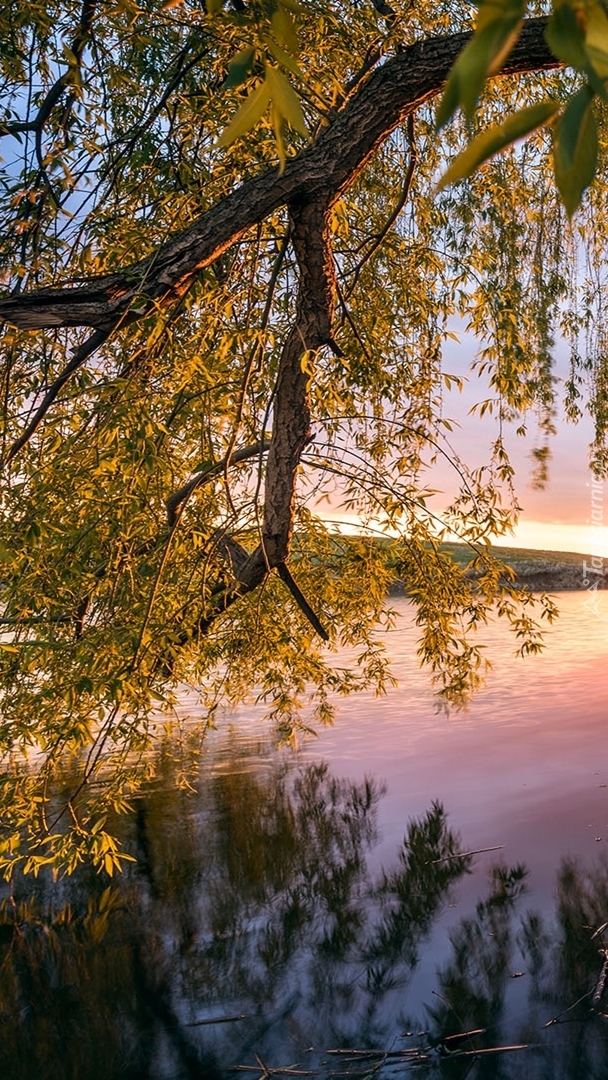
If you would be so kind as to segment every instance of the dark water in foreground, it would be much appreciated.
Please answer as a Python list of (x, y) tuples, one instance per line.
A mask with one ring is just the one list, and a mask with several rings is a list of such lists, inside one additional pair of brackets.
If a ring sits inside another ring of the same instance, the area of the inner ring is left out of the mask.
[[(497, 668), (491, 683), (466, 716), (435, 716), (425, 678), (416, 671), (408, 605), (399, 601), (404, 626), (386, 638), (402, 686), (381, 701), (363, 695), (344, 703), (337, 725), (295, 752), (276, 753), (253, 708), (226, 718), (204, 746), (195, 794), (176, 787), (176, 762), (161, 755), (158, 779), (124, 824), (123, 844), (139, 861), (113, 883), (86, 871), (67, 881), (31, 883), (6, 900), (0, 926), (0, 1077), (43, 1080), (183, 1080), (235, 1076), (395, 1078), (412, 1074), (432, 1078), (608, 1078), (608, 985), (604, 988), (608, 936), (608, 839), (608, 752), (606, 748), (608, 620), (585, 610), (580, 593), (561, 597), (563, 616), (544, 657), (516, 663), (502, 631), (487, 635)], [(480, 1029), (480, 1033), (455, 1043), (450, 1036)]]

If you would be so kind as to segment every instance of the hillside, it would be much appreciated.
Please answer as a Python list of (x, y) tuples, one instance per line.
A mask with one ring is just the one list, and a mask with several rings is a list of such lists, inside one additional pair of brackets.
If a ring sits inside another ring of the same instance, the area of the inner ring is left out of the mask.
[[(603, 560), (596, 556), (595, 565), (598, 569), (602, 563), (603, 573), (595, 572), (585, 573), (585, 567), (590, 568), (593, 564), (593, 556), (570, 552), (535, 550), (511, 547), (496, 547), (492, 548), (493, 553), (500, 558), (517, 573), (517, 584), (526, 586), (532, 591), (543, 591), (554, 592), (570, 590), (584, 590), (597, 580), (599, 589), (608, 588), (608, 558)], [(471, 550), (466, 544), (450, 543), (443, 545), (442, 550), (450, 554), (457, 563), (465, 565), (471, 561), (472, 555)], [(397, 594), (406, 591), (403, 581), (396, 581), (390, 592)]]

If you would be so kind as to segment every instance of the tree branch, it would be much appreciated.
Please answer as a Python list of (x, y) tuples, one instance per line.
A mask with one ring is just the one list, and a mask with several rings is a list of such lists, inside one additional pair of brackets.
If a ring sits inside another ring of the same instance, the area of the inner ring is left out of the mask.
[(2, 464), (9, 464), (24, 446), (28, 443), (42, 421), (64, 385), (70, 377), (110, 336), (110, 331), (97, 330), (73, 351), (72, 358), (49, 388), (36, 412), (23, 433), (11, 446)]
[[(197, 272), (208, 266), (250, 228), (278, 209), (301, 200), (335, 202), (390, 133), (419, 107), (438, 95), (458, 54), (470, 39), (470, 32), (415, 43), (377, 67), (352, 95), (330, 125), (322, 131), (315, 145), (307, 148), (289, 161), (282, 176), (272, 167), (228, 194), (187, 228), (160, 245), (152, 254), (122, 271), (74, 285), (65, 284), (0, 299), (0, 318), (24, 329), (85, 325), (110, 331), (119, 319), (124, 323), (134, 321), (160, 304), (166, 304), (183, 297)], [(544, 40), (546, 18), (528, 19), (501, 75), (537, 71), (561, 66)]]
[(166, 503), (168, 528), (172, 529), (176, 525), (185, 503), (198, 487), (216, 478), (225, 474), (227, 468), (235, 464), (258, 457), (269, 449), (270, 440), (262, 439), (255, 443), (228, 454), (223, 458), (206, 469), (196, 473), (181, 487), (170, 496)]
[(299, 587), (293, 578), (285, 563), (278, 564), (277, 572), (301, 610), (316, 632), (325, 642), (329, 641), (329, 634), (312, 608), (304, 596)]
[(205, 632), (214, 619), (241, 597), (261, 584), (271, 570), (285, 563), (289, 553), (293, 529), (296, 473), (305, 447), (311, 440), (309, 386), (316, 352), (324, 345), (331, 344), (335, 281), (329, 241), (328, 217), (329, 200), (312, 202), (297, 202), (290, 206), (292, 229), (291, 236), (299, 272), (299, 280), (295, 322), (284, 343), (275, 386), (273, 428), (266, 469), (261, 542), (245, 561), (234, 567), (236, 582), (221, 590), (199, 622), (199, 632)]
[[(6, 135), (15, 135), (20, 133), (35, 132), (39, 135), (55, 106), (59, 101), (66, 87), (70, 85), (71, 72), (70, 67), (57, 79), (44, 98), (33, 120), (0, 125), (0, 138)], [(77, 64), (80, 65), (83, 49), (91, 31), (95, 10), (95, 0), (84, 0), (78, 27), (70, 46), (70, 50), (75, 58)]]

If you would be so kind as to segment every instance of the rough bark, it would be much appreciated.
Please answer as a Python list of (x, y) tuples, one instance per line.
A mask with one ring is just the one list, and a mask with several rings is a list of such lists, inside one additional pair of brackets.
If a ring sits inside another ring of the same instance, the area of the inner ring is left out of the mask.
[(283, 348), (275, 390), (272, 440), (268, 456), (265, 487), (265, 502), (262, 540), (265, 560), (270, 568), (285, 561), (291, 537), (291, 523), (296, 471), (303, 451), (311, 436), (310, 424), (309, 385), (313, 372), (314, 356), (320, 347), (330, 343), (334, 302), (334, 279), (327, 224), (328, 203), (315, 202), (291, 206), (292, 239), (299, 271), (299, 281), (296, 319)]
[[(281, 207), (305, 200), (330, 202), (340, 197), (390, 133), (419, 107), (440, 92), (454, 61), (472, 35), (466, 33), (418, 42), (379, 65), (356, 90), (312, 145), (290, 161), (281, 177), (274, 167), (239, 186), (182, 232), (172, 236), (146, 258), (113, 275), (89, 279), (86, 283), (60, 285), (0, 299), (0, 319), (24, 329), (81, 326), (107, 331), (145, 315), (154, 305), (171, 303), (184, 295), (198, 271), (212, 263), (250, 228)], [(545, 18), (527, 20), (516, 46), (502, 69), (502, 75), (536, 71), (560, 66), (544, 40)]]
[(295, 322), (283, 346), (275, 388), (272, 434), (266, 468), (262, 532), (259, 544), (246, 561), (236, 568), (237, 585), (220, 592), (198, 628), (205, 631), (215, 617), (240, 597), (256, 588), (273, 568), (283, 566), (289, 554), (293, 527), (296, 475), (302, 453), (311, 436), (310, 425), (309, 383), (312, 376), (315, 355), (321, 347), (330, 343), (334, 302), (334, 274), (329, 243), (328, 219), (329, 201), (308, 202), (304, 200), (291, 205), (292, 240), (299, 272), (299, 280)]

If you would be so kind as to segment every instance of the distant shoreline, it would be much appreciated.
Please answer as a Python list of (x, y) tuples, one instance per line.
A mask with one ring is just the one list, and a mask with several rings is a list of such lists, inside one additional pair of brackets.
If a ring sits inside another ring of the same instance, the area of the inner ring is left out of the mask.
[[(492, 547), (492, 554), (514, 570), (516, 577), (513, 583), (520, 587), (526, 587), (532, 592), (589, 591), (590, 585), (597, 585), (598, 590), (608, 589), (608, 556), (604, 559), (580, 553), (547, 551), (528, 549)], [(472, 551), (466, 544), (444, 544), (442, 550), (451, 555), (455, 562), (465, 567), (471, 561)], [(406, 582), (398, 578), (389, 588), (389, 595), (397, 596), (407, 594)]]

